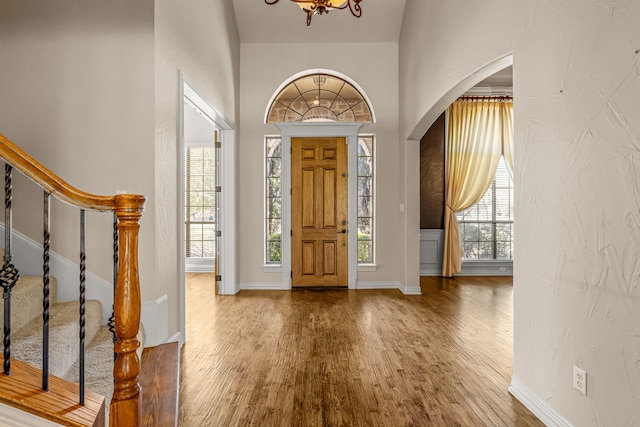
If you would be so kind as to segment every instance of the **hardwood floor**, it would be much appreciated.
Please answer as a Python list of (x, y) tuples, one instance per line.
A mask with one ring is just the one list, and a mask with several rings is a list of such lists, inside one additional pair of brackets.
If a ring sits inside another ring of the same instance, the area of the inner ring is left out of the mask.
[(544, 426), (529, 411), (507, 392), (512, 369), (512, 290), (510, 278), (421, 278), (423, 296), (406, 296), (396, 290), (341, 290), (243, 291), (235, 296), (214, 296), (213, 275), (198, 273), (187, 276), (187, 340), (181, 354), (179, 426), (513, 426)]

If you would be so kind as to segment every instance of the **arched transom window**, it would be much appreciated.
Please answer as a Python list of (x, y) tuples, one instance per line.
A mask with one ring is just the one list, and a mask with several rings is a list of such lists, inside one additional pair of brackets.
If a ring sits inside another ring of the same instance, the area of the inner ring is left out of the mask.
[(314, 73), (297, 78), (282, 88), (271, 104), (267, 116), (267, 123), (288, 122), (351, 122), (374, 123), (372, 112), (365, 98), (359, 90), (347, 81), (337, 76), (321, 73)]

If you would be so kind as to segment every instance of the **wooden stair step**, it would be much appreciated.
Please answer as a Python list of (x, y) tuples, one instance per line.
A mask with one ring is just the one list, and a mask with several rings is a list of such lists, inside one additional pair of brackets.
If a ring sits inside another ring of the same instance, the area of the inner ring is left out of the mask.
[(79, 388), (78, 384), (68, 382), (53, 375), (49, 375), (49, 392), (42, 391), (41, 382), (42, 374), (40, 370), (19, 360), (11, 359), (11, 375), (0, 374), (0, 403), (5, 404), (40, 417), (65, 426), (105, 426), (105, 400), (103, 396), (87, 391), (85, 393), (85, 406), (79, 406)]
[(142, 420), (141, 425), (146, 426), (162, 427), (177, 426), (178, 416), (178, 402), (180, 351), (178, 342), (172, 342), (154, 347), (145, 348), (142, 353), (141, 368), (139, 379), (142, 390)]

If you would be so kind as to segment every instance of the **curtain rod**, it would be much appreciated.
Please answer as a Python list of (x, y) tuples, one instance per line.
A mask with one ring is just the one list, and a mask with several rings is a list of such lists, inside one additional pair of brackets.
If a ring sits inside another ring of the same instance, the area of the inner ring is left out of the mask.
[(513, 100), (513, 96), (503, 95), (499, 96), (493, 95), (466, 95), (459, 97), (458, 100), (479, 100), (477, 99), (489, 100), (508, 101)]

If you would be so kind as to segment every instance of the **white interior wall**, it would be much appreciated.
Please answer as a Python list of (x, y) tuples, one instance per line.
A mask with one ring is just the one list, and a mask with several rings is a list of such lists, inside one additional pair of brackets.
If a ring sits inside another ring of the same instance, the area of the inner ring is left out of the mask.
[[(239, 61), (239, 44), (233, 8), (230, 2), (195, 1), (186, 3), (175, 1), (110, 2), (106, 4), (98, 1), (24, 2), (0, 0), (0, 78), (0, 131), (71, 184), (98, 194), (114, 194), (118, 190), (147, 195), (148, 201), (142, 220), (139, 247), (141, 289), (143, 301), (165, 301), (169, 307), (152, 307), (145, 311), (159, 314), (160, 329), (172, 334), (179, 329), (179, 278), (177, 178), (180, 70), (221, 111), (233, 122), (237, 113)], [(78, 247), (77, 214), (64, 205), (53, 203), (52, 249), (71, 260), (77, 258)], [(34, 202), (14, 217), (17, 228), (36, 241), (41, 240), (41, 194), (32, 188), (22, 193), (16, 192), (16, 209), (23, 205), (20, 194), (32, 193)], [(88, 235), (88, 269), (111, 281), (111, 243), (102, 237), (93, 239)], [(111, 216), (92, 216), (88, 220), (89, 226), (99, 228), (100, 236), (111, 235)], [(100, 265), (96, 258), (107, 260)]]
[[(489, 62), (506, 57), (513, 46), (516, 149), (516, 230), (516, 257), (514, 261), (514, 366), (512, 391), (525, 398), (548, 425), (631, 425), (637, 421), (637, 397), (640, 392), (640, 343), (640, 320), (638, 278), (639, 201), (636, 174), (640, 134), (640, 116), (636, 101), (640, 96), (639, 52), (640, 40), (640, 5), (636, 2), (611, 3), (603, 0), (517, 3), (496, 0), (476, 5), (458, 0), (445, 3), (407, 2), (400, 48), (402, 134), (414, 138), (436, 112), (431, 109), (450, 90)], [(588, 371), (588, 393), (586, 397), (572, 388), (572, 365)], [(412, 160), (407, 158), (406, 168), (412, 171)]]
[[(452, 88), (478, 69), (511, 51), (513, 14), (515, 3), (509, 0), (493, 0), (480, 2), (458, 1), (436, 2), (414, 1), (409, 0), (406, 4), (402, 30), (400, 38), (400, 78), (402, 139), (419, 139), (441, 113), (425, 114)], [(415, 133), (417, 127), (419, 132)]]
[(401, 235), (403, 215), (399, 212), (401, 177), (397, 172), (400, 168), (401, 154), (398, 138), (398, 43), (354, 43), (316, 44), (241, 44), (240, 108), (239, 175), (239, 223), (243, 225), (239, 230), (239, 251), (242, 255), (242, 268), (239, 272), (240, 285), (258, 286), (282, 281), (281, 272), (265, 272), (263, 268), (264, 202), (264, 135), (280, 133), (274, 124), (264, 125), (265, 111), (273, 94), (282, 83), (294, 74), (311, 69), (330, 69), (348, 76), (358, 83), (368, 96), (374, 109), (377, 120), (377, 124), (366, 124), (359, 130), (363, 133), (375, 133), (377, 138), (377, 184), (376, 197), (384, 202), (376, 205), (377, 225), (377, 259), (379, 266), (376, 272), (360, 272), (357, 279), (368, 282), (401, 282), (402, 259), (397, 250), (401, 245)]
[[(640, 24), (640, 2), (570, 1), (559, 2), (534, 1), (518, 10), (514, 43), (515, 179), (517, 195), (514, 312), (514, 377), (574, 425), (618, 426), (635, 424), (639, 422), (638, 397), (640, 393), (640, 209), (638, 176), (640, 153)], [(587, 371), (587, 397), (572, 389), (572, 368), (574, 364)]]
[[(142, 283), (151, 283), (154, 277), (153, 122), (153, 2), (149, 0), (132, 3), (125, 0), (117, 0), (107, 3), (98, 1), (26, 2), (0, 0), (0, 132), (71, 185), (93, 194), (114, 195), (118, 189), (150, 197), (141, 224), (140, 249), (140, 275)], [(87, 269), (109, 282), (112, 278), (112, 215), (87, 213)], [(18, 177), (16, 183), (13, 221), (16, 228), (35, 241), (42, 241), (42, 192)], [(78, 263), (79, 243), (79, 212), (60, 202), (52, 202), (52, 250)], [(68, 283), (70, 287), (77, 288), (77, 283)]]
[(180, 287), (184, 280), (180, 276), (180, 265), (184, 258), (179, 252), (179, 228), (184, 226), (179, 223), (178, 182), (179, 145), (180, 85), (180, 71), (191, 85), (220, 111), (229, 122), (236, 123), (239, 89), (239, 42), (232, 2), (197, 0), (187, 2), (156, 0), (155, 11), (155, 191), (157, 202), (157, 213), (155, 233), (157, 241), (155, 249), (156, 265), (155, 297), (166, 293), (168, 305), (168, 329), (170, 336), (176, 336), (180, 328)]

